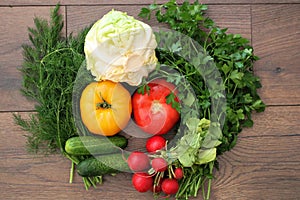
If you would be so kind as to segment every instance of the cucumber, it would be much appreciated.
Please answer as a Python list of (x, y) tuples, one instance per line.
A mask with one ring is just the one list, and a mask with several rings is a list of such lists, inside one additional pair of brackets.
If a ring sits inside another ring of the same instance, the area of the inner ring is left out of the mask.
[(77, 136), (79, 137), (74, 137), (70, 138), (66, 141), (65, 148), (65, 150), (68, 154), (77, 156), (86, 155), (107, 154), (113, 153), (116, 152), (120, 152), (120, 148), (124, 148), (127, 146), (128, 142), (126, 138), (122, 136), (112, 136), (108, 137), (100, 136)]
[(116, 153), (114, 154), (109, 154), (92, 157), (86, 159), (82, 161), (76, 166), (77, 172), (80, 176), (85, 177), (92, 177), (99, 176), (107, 174), (111, 174), (121, 172), (130, 172), (130, 167), (129, 169), (127, 162), (124, 160), (126, 159), (122, 153)]

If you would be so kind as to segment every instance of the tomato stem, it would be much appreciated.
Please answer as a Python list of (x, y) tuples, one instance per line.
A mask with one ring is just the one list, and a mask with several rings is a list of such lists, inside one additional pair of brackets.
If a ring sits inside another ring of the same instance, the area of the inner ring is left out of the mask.
[(111, 108), (111, 104), (107, 103), (107, 102), (103, 97), (101, 94), (101, 91), (99, 94), (103, 102), (99, 103), (96, 104), (96, 109), (101, 109), (99, 108), (107, 109)]
[(111, 108), (111, 105), (109, 104), (105, 101), (104, 102), (98, 103), (97, 102), (96, 106), (97, 109), (104, 108), (102, 109), (107, 109)]

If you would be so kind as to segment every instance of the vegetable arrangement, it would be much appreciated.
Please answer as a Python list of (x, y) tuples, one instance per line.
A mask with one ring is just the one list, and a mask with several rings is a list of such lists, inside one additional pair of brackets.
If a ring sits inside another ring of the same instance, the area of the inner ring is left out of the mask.
[[(22, 70), (23, 76), (23, 94), (36, 101), (36, 113), (25, 119), (18, 115), (14, 115), (16, 123), (31, 134), (28, 137), (28, 148), (34, 151), (45, 150), (52, 153), (59, 149), (62, 154), (72, 162), (70, 177), (71, 183), (75, 169), (82, 178), (86, 189), (101, 183), (103, 175), (125, 172), (132, 173), (132, 185), (139, 192), (152, 191), (155, 197), (161, 196), (168, 197), (172, 195), (179, 199), (198, 196), (198, 191), (202, 190), (203, 198), (209, 200), (214, 169), (218, 167), (217, 157), (235, 146), (239, 134), (243, 128), (254, 126), (251, 117), (253, 111), (262, 112), (265, 107), (256, 90), (261, 87), (259, 78), (253, 74), (253, 64), (258, 58), (254, 54), (248, 40), (237, 34), (228, 34), (203, 13), (208, 7), (195, 1), (194, 3), (185, 2), (180, 5), (173, 0), (161, 5), (154, 4), (142, 9), (139, 16), (148, 20), (154, 15), (159, 23), (166, 23), (170, 29), (154, 32), (150, 26), (122, 12), (112, 10), (91, 26), (84, 29), (76, 36), (70, 35), (65, 39), (61, 33), (63, 25), (62, 16), (58, 13), (59, 5), (51, 12), (51, 22), (38, 18), (33, 19), (37, 28), (28, 28), (31, 45), (23, 45), (24, 61)], [(145, 139), (144, 151), (127, 152), (126, 148), (130, 137), (123, 131), (131, 120), (149, 138)]]

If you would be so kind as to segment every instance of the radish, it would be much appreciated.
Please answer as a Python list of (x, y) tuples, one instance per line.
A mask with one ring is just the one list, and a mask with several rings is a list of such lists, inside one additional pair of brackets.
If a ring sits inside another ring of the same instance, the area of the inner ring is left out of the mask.
[(152, 190), (153, 193), (160, 193), (162, 191), (161, 184), (157, 185), (153, 185)]
[(146, 170), (149, 169), (150, 165), (150, 160), (148, 156), (145, 153), (137, 151), (133, 151), (129, 156), (127, 161), (129, 168), (135, 172), (141, 172)]
[(176, 194), (179, 188), (179, 185), (176, 179), (170, 178), (166, 178), (168, 179), (164, 179), (162, 183), (162, 190), (165, 194), (169, 195)]
[(153, 169), (157, 172), (162, 172), (166, 170), (168, 166), (168, 164), (164, 158), (157, 157), (159, 158), (154, 158), (151, 163)]
[(163, 178), (164, 174), (162, 173), (157, 173), (154, 179), (154, 183), (152, 188), (152, 192), (155, 193), (160, 193), (162, 190), (162, 181), (164, 180)]
[(166, 140), (161, 136), (158, 135), (154, 136), (150, 138), (146, 141), (146, 148), (149, 153), (155, 153), (156, 151), (164, 148), (166, 144)]
[(132, 183), (135, 189), (140, 192), (147, 192), (147, 191), (152, 189), (153, 187), (153, 178), (146, 173), (135, 173), (132, 178)]
[(181, 168), (176, 168), (174, 172), (174, 179), (175, 177), (178, 181), (179, 180), (183, 178), (183, 169)]

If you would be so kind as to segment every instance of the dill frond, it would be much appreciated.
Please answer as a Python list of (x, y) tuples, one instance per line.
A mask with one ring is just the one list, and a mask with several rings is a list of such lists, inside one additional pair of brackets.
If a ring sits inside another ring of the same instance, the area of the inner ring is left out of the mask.
[(84, 60), (84, 43), (85, 37), (90, 27), (85, 28), (74, 37), (71, 33), (66, 39), (62, 33), (64, 25), (63, 18), (59, 11), (60, 6), (58, 4), (51, 12), (50, 21), (38, 17), (34, 19), (35, 28), (28, 28), (30, 44), (26, 44), (22, 45), (24, 62), (20, 70), (22, 74), (22, 84), (21, 93), (36, 102), (35, 112), (31, 114), (29, 118), (25, 119), (20, 114), (14, 114), (15, 122), (24, 130), (28, 132), (27, 139), (28, 148), (29, 152), (52, 152), (58, 149), (63, 150), (64, 144), (67, 139), (77, 134), (72, 113), (72, 95), (73, 87), (77, 72)]

